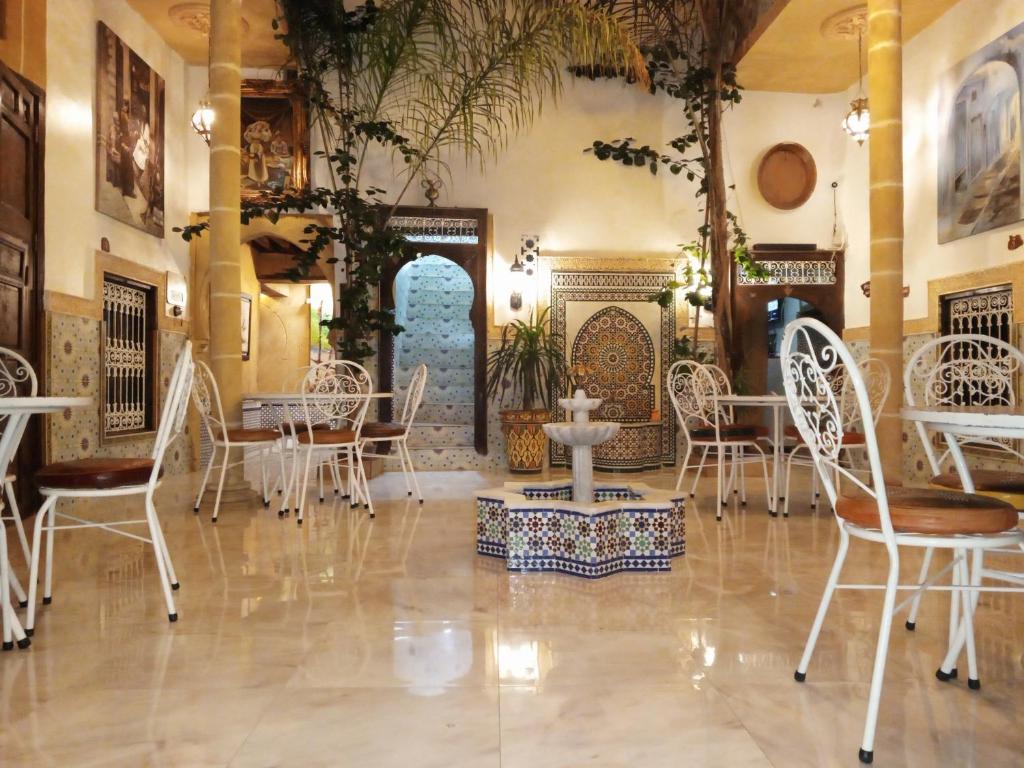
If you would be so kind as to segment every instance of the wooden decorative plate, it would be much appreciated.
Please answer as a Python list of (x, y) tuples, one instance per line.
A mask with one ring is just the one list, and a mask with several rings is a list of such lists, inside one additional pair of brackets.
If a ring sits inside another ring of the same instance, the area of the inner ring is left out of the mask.
[(757, 176), (758, 188), (765, 200), (774, 207), (784, 210), (792, 210), (801, 206), (809, 199), (815, 188), (817, 179), (816, 165), (809, 151), (798, 143), (780, 143), (770, 148), (765, 154), (760, 163)]

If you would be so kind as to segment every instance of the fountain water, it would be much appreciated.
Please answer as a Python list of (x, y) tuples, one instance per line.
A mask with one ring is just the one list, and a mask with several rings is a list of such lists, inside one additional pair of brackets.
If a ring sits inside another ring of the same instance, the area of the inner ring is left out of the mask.
[(572, 447), (573, 499), (578, 502), (585, 503), (593, 502), (593, 446), (605, 442), (618, 433), (621, 424), (614, 422), (590, 422), (589, 413), (601, 405), (602, 400), (597, 398), (587, 398), (583, 389), (577, 389), (571, 399), (562, 399), (558, 401), (559, 406), (572, 414), (572, 421), (547, 423), (542, 426), (549, 439)]

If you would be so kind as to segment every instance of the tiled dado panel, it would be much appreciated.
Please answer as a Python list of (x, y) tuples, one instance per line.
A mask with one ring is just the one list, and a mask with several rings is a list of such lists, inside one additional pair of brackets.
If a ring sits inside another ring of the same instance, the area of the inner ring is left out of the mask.
[[(48, 461), (63, 461), (89, 457), (130, 457), (149, 456), (153, 447), (153, 435), (136, 438), (122, 438), (101, 442), (99, 410), (100, 394), (100, 321), (90, 318), (50, 312), (46, 316), (47, 351), (46, 360), (46, 379), (48, 393), (55, 396), (90, 396), (96, 405), (89, 408), (69, 409), (48, 418), (46, 432), (46, 448)], [(174, 365), (187, 339), (184, 334), (166, 331), (159, 331), (159, 376), (160, 396), (158, 406), (162, 405)], [(191, 471), (192, 461), (190, 443), (184, 435), (169, 448), (165, 463), (165, 472), (173, 475)]]

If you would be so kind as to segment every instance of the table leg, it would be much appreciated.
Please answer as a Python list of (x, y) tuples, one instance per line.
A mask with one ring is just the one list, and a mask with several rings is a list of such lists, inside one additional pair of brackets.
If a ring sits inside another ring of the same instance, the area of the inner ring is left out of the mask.
[(780, 405), (773, 405), (772, 409), (773, 423), (773, 463), (772, 480), (773, 486), (771, 494), (772, 504), (770, 514), (774, 517), (778, 517), (780, 481), (780, 471), (782, 459), (783, 438), (782, 419), (782, 410)]
[(963, 489), (965, 493), (975, 493), (976, 489), (968, 466), (960, 446), (954, 434), (944, 433), (944, 437), (949, 448), (949, 452), (961, 480)]

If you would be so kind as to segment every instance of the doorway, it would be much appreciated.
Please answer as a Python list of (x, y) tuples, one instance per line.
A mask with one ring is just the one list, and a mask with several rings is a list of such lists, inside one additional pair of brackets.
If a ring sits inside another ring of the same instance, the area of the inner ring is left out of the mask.
[[(42, 90), (24, 80), (0, 61), (0, 345), (18, 352), (30, 362), (40, 380), (40, 392), (44, 392), (42, 355), (43, 181), (44, 94)], [(15, 472), (22, 480), (16, 484), (20, 509), (25, 515), (36, 508), (33, 487), (29, 479), (42, 462), (43, 445), (40, 419), (31, 419), (15, 462)]]
[(790, 296), (769, 300), (766, 305), (767, 321), (767, 351), (766, 386), (767, 392), (780, 394), (784, 391), (781, 364), (782, 342), (786, 327), (791, 321), (799, 317), (822, 317), (820, 312), (812, 303)]

